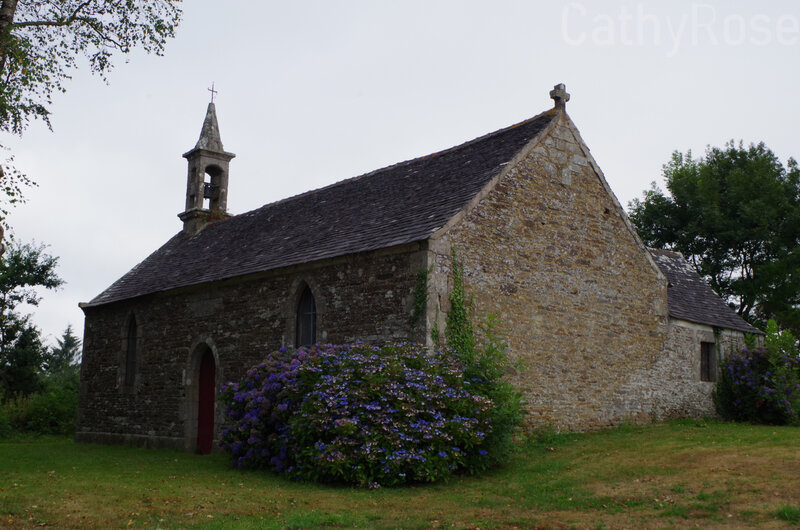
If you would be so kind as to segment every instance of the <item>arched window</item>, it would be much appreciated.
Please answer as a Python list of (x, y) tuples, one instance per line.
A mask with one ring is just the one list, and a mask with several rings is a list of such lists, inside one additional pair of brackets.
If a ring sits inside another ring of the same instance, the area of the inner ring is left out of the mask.
[(307, 285), (300, 296), (297, 312), (296, 327), (296, 339), (295, 343), (296, 347), (305, 346), (310, 346), (316, 343), (316, 307), (314, 297), (309, 287)]
[(124, 382), (125, 386), (129, 388), (134, 386), (136, 370), (137, 344), (137, 326), (135, 318), (131, 317), (129, 322), (127, 334), (127, 342), (125, 360), (125, 365)]

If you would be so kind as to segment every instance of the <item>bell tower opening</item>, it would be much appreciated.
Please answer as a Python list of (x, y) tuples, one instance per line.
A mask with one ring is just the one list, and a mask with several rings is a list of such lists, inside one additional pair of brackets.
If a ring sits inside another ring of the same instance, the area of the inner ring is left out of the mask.
[(220, 208), (220, 199), (221, 183), (224, 171), (219, 166), (215, 165), (209, 165), (205, 170), (203, 186), (203, 209), (214, 211), (224, 211), (224, 208)]

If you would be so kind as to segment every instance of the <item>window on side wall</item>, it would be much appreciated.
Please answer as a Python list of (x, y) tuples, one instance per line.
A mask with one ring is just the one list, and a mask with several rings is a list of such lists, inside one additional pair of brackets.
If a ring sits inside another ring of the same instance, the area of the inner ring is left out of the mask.
[(715, 343), (709, 342), (701, 342), (700, 375), (701, 381), (711, 382), (716, 381), (716, 368)]
[(306, 286), (300, 298), (297, 311), (296, 322), (296, 346), (310, 346), (316, 343), (316, 306), (313, 294), (308, 286)]

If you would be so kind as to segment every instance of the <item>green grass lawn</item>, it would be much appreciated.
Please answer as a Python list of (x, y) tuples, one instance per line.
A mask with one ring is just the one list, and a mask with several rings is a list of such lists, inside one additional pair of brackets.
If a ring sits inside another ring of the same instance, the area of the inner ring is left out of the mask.
[(267, 472), (244, 472), (229, 467), (226, 455), (199, 456), (172, 451), (78, 444), (62, 437), (0, 442), (0, 527), (53, 526), (57, 527), (142, 528), (198, 527), (207, 528), (316, 528), (320, 527), (363, 528), (556, 528), (729, 527), (790, 528), (800, 525), (800, 428), (739, 425), (711, 422), (680, 421), (640, 427), (628, 426), (598, 433), (549, 435), (519, 446), (518, 452), (508, 466), (479, 477), (460, 477), (447, 483), (396, 489), (363, 490), (295, 483)]

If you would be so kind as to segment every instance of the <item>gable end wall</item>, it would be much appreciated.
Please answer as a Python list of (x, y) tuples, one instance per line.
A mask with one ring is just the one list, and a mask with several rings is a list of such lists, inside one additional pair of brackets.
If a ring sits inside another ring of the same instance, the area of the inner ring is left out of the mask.
[(549, 424), (562, 429), (595, 429), (627, 421), (644, 421), (656, 416), (654, 370), (665, 340), (667, 327), (666, 282), (634, 234), (620, 208), (568, 117), (562, 114), (554, 128), (536, 143), (526, 157), (495, 182), (487, 195), (458, 222), (433, 239), (430, 246), (434, 268), (431, 310), (434, 319), (437, 304), (440, 309), (440, 327), (444, 330), (444, 314), (449, 308), (448, 294), (452, 285), (450, 249), (455, 246), (465, 265), (465, 288), (474, 298), (476, 316), (492, 314), (501, 318), (513, 356), (524, 363), (522, 369), (510, 377), (525, 393), (531, 424)]

